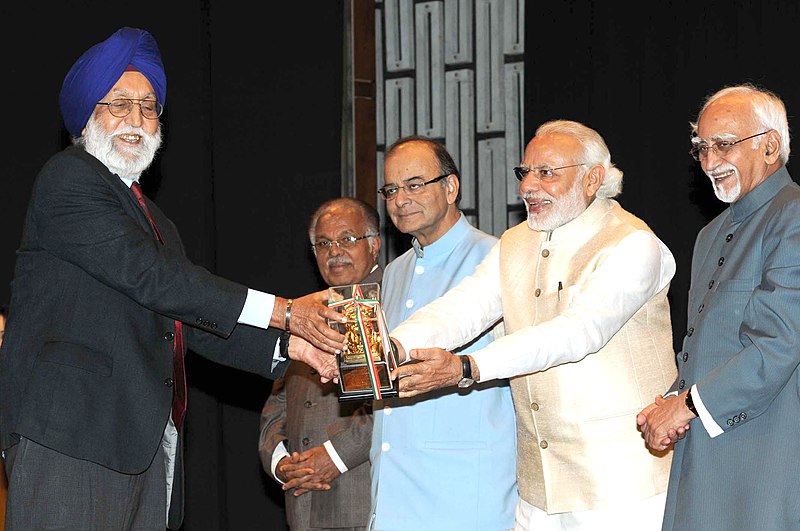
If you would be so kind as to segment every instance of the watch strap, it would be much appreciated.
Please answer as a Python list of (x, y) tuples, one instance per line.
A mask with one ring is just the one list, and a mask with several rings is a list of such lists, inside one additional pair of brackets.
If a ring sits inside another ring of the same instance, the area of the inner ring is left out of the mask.
[(468, 355), (462, 355), (458, 357), (460, 357), (462, 365), (462, 379), (472, 379), (472, 372), (470, 360)]
[(699, 415), (695, 407), (692, 396), (691, 389), (691, 387), (687, 392), (685, 399), (685, 403), (690, 412), (696, 416), (694, 417), (699, 417)]

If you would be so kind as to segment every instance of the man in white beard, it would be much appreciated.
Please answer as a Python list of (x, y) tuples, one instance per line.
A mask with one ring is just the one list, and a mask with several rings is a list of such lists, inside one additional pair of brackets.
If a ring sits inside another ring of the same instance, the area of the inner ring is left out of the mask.
[(183, 518), (182, 431), (186, 402), (183, 356), (187, 348), (218, 363), (274, 379), (285, 372), (288, 357), (304, 360), (326, 378), (336, 375), (333, 352), (344, 347), (344, 337), (328, 327), (327, 320), (343, 318), (323, 304), (323, 291), (293, 300), (258, 291), (217, 276), (187, 260), (176, 226), (142, 193), (138, 181), (161, 145), (160, 118), (166, 96), (166, 77), (155, 40), (146, 30), (124, 27), (85, 52), (66, 74), (59, 99), (62, 116), (75, 144), (54, 155), (41, 169), (34, 184), (17, 258), (6, 332), (0, 354), (0, 442), (10, 483), (5, 529), (178, 529)]
[[(391, 332), (402, 358), (419, 360), (396, 369), (401, 397), (413, 396), (446, 386), (468, 387), (474, 382), (510, 377), (517, 423), (517, 476), (520, 498), (516, 511), (516, 530), (660, 530), (671, 456), (670, 452), (648, 452), (636, 427), (637, 408), (646, 404), (648, 393), (657, 392), (674, 380), (676, 374), (667, 291), (676, 266), (672, 254), (643, 221), (622, 208), (612, 197), (620, 194), (622, 174), (613, 164), (606, 144), (597, 132), (577, 122), (559, 120), (542, 124), (526, 148), (522, 164), (514, 169), (527, 211), (527, 221), (508, 230), (471, 276), (420, 310)], [(506, 336), (462, 358), (450, 353), (502, 318)]]

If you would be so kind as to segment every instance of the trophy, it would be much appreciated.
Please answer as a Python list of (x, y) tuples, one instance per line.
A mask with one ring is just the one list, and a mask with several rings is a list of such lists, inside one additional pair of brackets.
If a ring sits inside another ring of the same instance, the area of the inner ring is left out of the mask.
[(344, 335), (347, 340), (347, 348), (337, 356), (339, 379), (339, 401), (359, 399), (379, 399), (396, 396), (398, 393), (389, 372), (397, 367), (397, 362), (391, 346), (384, 314), (379, 301), (380, 286), (376, 283), (329, 287), (328, 306), (346, 316), (348, 320), (344, 323), (329, 321), (329, 325)]

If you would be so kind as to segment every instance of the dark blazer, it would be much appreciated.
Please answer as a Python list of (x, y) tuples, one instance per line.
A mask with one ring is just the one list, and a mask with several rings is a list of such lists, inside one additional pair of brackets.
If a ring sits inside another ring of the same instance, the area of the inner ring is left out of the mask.
[(0, 354), (0, 443), (5, 450), (22, 436), (72, 457), (88, 460), (122, 473), (137, 474), (147, 469), (157, 452), (170, 414), (172, 395), (172, 333), (175, 319), (184, 322), (187, 348), (220, 363), (272, 378), (281, 375), (286, 363), (271, 370), (272, 353), (280, 331), (236, 325), (247, 294), (247, 287), (218, 277), (187, 260), (176, 228), (154, 203), (147, 203), (166, 244), (160, 245), (132, 191), (102, 163), (75, 145), (53, 156), (44, 166), (34, 184), (17, 259), (6, 333)]
[[(367, 528), (370, 506), (370, 472), (369, 455), (372, 433), (371, 401), (338, 401), (337, 385), (332, 383), (321, 384), (318, 374), (306, 364), (297, 362), (289, 367), (284, 377), (276, 380), (261, 413), (259, 451), (264, 470), (271, 475), (271, 462), (274, 449), (282, 441), (290, 452), (303, 452), (330, 440), (337, 453), (349, 470), (334, 480), (329, 491), (312, 491), (297, 497), (287, 491), (285, 498), (287, 520), (292, 531), (306, 531), (310, 529)], [(379, 267), (361, 282), (381, 282), (383, 270)]]

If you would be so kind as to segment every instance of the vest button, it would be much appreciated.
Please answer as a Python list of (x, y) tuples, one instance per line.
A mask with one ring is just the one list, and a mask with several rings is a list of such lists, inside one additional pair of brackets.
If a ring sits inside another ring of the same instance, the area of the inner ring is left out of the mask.
[(690, 327), (687, 332), (687, 337), (691, 337), (693, 335), (694, 329), (693, 327)]
[(708, 285), (708, 289), (712, 289), (715, 283), (716, 282), (712, 279), (709, 283)]
[(304, 406), (306, 408), (311, 408), (312, 406), (312, 402), (310, 401), (305, 401)]
[(548, 448), (548, 444), (547, 441), (544, 440), (539, 443), (540, 448), (544, 449)]
[(730, 233), (726, 236), (725, 240), (726, 242), (730, 242), (733, 238), (733, 234), (731, 233)]
[(531, 406), (530, 406), (533, 411), (538, 411), (539, 409), (539, 404), (534, 402), (535, 403), (531, 403)]
[(688, 360), (689, 356), (689, 354), (685, 352), (684, 353), (682, 358), (685, 363)]
[(310, 442), (310, 440), (308, 437), (304, 437), (302, 440), (303, 447), (304, 446), (308, 446)]
[(174, 333), (172, 332), (166, 332), (163, 337), (164, 340), (167, 341), (172, 341), (174, 338)]
[(541, 254), (545, 258), (549, 256), (550, 253), (548, 249), (544, 249)]
[(720, 257), (718, 261), (718, 266), (722, 266), (725, 260), (725, 258), (724, 257)]
[(174, 383), (172, 378), (166, 378), (164, 381), (165, 386), (170, 387), (171, 387), (175, 384)]
[(541, 293), (541, 289), (539, 288), (537, 288), (534, 293), (536, 297), (539, 297)]
[(685, 380), (681, 379), (679, 383), (679, 389), (683, 389), (685, 386)]

